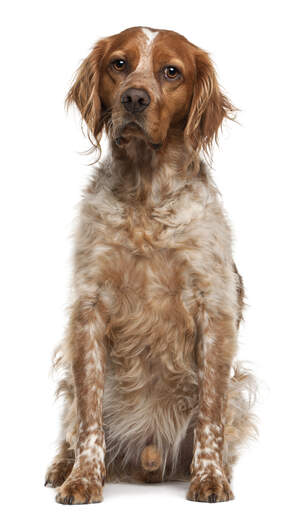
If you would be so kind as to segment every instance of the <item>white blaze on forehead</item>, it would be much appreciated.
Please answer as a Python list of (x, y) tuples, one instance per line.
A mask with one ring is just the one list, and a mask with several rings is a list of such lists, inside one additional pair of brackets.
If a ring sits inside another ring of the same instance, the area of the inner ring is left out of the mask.
[(135, 71), (142, 71), (151, 70), (152, 66), (152, 61), (151, 56), (153, 44), (155, 38), (159, 32), (150, 30), (146, 28), (141, 28), (142, 32), (145, 37), (146, 38), (142, 38), (142, 42), (140, 44), (140, 57), (138, 65)]
[(142, 28), (142, 30), (148, 41), (148, 44), (151, 44), (158, 33), (158, 31), (153, 31), (150, 29), (146, 28)]

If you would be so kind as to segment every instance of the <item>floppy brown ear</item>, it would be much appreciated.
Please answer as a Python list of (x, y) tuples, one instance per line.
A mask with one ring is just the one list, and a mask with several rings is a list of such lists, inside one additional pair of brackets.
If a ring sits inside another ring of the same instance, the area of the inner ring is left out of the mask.
[(80, 66), (76, 73), (76, 77), (72, 87), (69, 91), (66, 100), (67, 107), (74, 103), (75, 103), (79, 110), (83, 119), (86, 123), (89, 131), (94, 137), (98, 146), (98, 137), (101, 133), (103, 126), (101, 101), (99, 95), (99, 90), (100, 68), (102, 58), (105, 52), (106, 44), (106, 40), (100, 40), (95, 46), (88, 56)]
[(222, 123), (225, 118), (233, 119), (236, 109), (222, 92), (219, 87), (213, 65), (207, 53), (199, 49), (195, 53), (195, 76), (193, 88), (193, 94), (191, 106), (185, 131), (185, 135), (189, 138), (195, 150), (203, 149), (207, 153), (209, 153), (213, 141), (217, 141), (218, 131)]

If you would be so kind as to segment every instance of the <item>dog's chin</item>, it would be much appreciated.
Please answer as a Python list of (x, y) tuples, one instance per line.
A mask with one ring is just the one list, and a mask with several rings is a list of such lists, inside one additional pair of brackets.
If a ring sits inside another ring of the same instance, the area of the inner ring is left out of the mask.
[(153, 150), (157, 150), (161, 148), (162, 144), (161, 142), (154, 143), (148, 134), (142, 126), (135, 122), (130, 122), (121, 129), (117, 130), (118, 135), (114, 139), (116, 143), (119, 147), (125, 146), (131, 142), (142, 140)]

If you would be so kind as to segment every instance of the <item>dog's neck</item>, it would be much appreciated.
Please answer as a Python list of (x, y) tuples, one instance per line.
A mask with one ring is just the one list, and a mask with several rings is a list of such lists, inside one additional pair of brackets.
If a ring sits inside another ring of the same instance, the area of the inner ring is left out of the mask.
[(113, 140), (110, 141), (112, 158), (113, 186), (113, 190), (117, 197), (121, 200), (140, 203), (151, 206), (175, 195), (185, 188), (190, 175), (198, 173), (200, 162), (200, 157), (185, 143), (183, 134), (177, 132), (170, 133), (161, 148), (155, 149), (151, 146), (142, 138), (133, 137), (125, 144), (120, 146)]

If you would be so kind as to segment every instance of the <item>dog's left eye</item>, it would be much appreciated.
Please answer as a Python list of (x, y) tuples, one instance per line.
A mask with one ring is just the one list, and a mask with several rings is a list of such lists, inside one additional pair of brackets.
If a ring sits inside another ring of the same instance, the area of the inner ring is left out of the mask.
[(126, 61), (122, 59), (116, 59), (116, 60), (112, 62), (112, 67), (117, 71), (124, 71), (126, 67)]
[(164, 73), (165, 78), (171, 80), (175, 79), (180, 76), (180, 72), (179, 71), (176, 67), (172, 66), (166, 66), (163, 71)]

